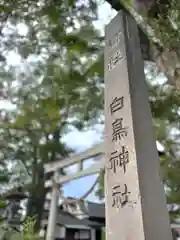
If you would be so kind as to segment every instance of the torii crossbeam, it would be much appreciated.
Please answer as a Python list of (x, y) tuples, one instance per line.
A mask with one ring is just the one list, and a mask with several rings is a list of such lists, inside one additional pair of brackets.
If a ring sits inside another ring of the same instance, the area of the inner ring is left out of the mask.
[[(45, 173), (53, 172), (57, 172), (59, 170), (75, 164), (79, 164), (79, 171), (78, 171), (74, 174), (70, 174), (67, 176), (60, 176), (60, 174), (57, 178), (57, 182), (61, 185), (73, 180), (97, 173), (104, 169), (105, 164), (104, 149), (104, 143), (102, 142), (103, 143), (96, 144), (84, 152), (73, 155), (62, 160), (59, 160), (52, 163), (48, 163), (44, 165), (45, 171)], [(94, 158), (95, 159), (95, 163), (90, 166), (89, 168), (85, 169), (83, 169), (82, 164), (83, 166), (83, 162), (90, 158)], [(45, 187), (51, 187), (52, 185), (52, 180), (47, 180), (45, 183)], [(157, 147), (159, 155), (163, 155), (163, 152), (158, 149), (158, 141), (157, 143)]]

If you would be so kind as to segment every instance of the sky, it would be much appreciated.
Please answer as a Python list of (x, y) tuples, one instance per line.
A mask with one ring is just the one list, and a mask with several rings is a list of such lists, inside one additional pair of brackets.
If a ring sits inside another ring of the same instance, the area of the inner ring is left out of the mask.
[[(102, 136), (103, 128), (98, 126), (96, 127), (98, 128), (83, 132), (73, 131), (66, 135), (63, 140), (72, 148), (76, 151), (79, 152), (83, 151), (90, 147), (94, 144), (99, 142), (102, 141)], [(82, 196), (91, 186), (95, 180), (97, 176), (98, 175), (93, 175), (76, 180), (72, 181), (64, 186), (63, 188), (64, 194), (65, 196), (78, 197)], [(116, 11), (112, 10), (112, 9), (108, 3), (105, 3), (100, 6), (98, 10), (99, 15), (99, 19), (96, 23), (95, 21), (95, 26), (100, 29), (103, 35), (104, 35), (104, 29), (105, 25), (109, 23), (112, 18), (116, 15)], [(15, 54), (11, 53), (9, 56), (9, 64), (15, 64), (15, 63), (19, 64), (19, 60), (17, 56)], [(87, 199), (91, 201), (98, 201), (98, 199), (95, 195), (95, 190)], [(7, 109), (8, 108), (11, 107), (8, 103), (0, 102), (0, 108), (4, 107), (5, 105)], [(85, 166), (86, 168), (91, 165), (93, 161), (92, 160), (92, 159), (86, 163)], [(21, 25), (21, 30), (23, 35), (24, 34), (26, 30), (24, 28), (24, 31)], [(74, 167), (70, 167), (70, 172), (74, 172)]]

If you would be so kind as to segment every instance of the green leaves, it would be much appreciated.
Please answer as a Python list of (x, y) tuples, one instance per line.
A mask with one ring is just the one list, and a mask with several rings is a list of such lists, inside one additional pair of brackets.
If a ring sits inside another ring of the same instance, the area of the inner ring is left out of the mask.
[(1, 64), (1, 75), (3, 86), (9, 101), (14, 104), (14, 108), (0, 112), (0, 137), (3, 143), (0, 147), (3, 154), (0, 156), (3, 164), (2, 171), (8, 170), (0, 180), (1, 185), (4, 181), (13, 185), (18, 183), (25, 184), (31, 198), (32, 202), (28, 201), (28, 207), (27, 211), (29, 216), (36, 215), (36, 231), (40, 227), (40, 223), (42, 214), (46, 190), (44, 188), (44, 163), (51, 162), (61, 159), (69, 155), (72, 151), (63, 142), (63, 136), (75, 127), (81, 130), (99, 121), (99, 117), (103, 110), (102, 100), (103, 92), (103, 85), (101, 84), (103, 76), (103, 71), (101, 67), (103, 62), (99, 55), (102, 51), (103, 44), (103, 40), (99, 33), (94, 27), (92, 22), (96, 19), (97, 12), (95, 0), (83, 1), (78, 2), (76, 1), (34, 1), (18, 0), (15, 7), (11, 2), (1, 2), (8, 13), (8, 18), (4, 21), (11, 26), (11, 32), (6, 32), (2, 40), (2, 55), (13, 51), (18, 54), (18, 60), (10, 67), (7, 62)]
[(4, 208), (5, 206), (5, 202), (1, 200), (0, 201), (0, 208)]
[(5, 174), (0, 172), (0, 183), (6, 182), (10, 179), (9, 178), (7, 175), (3, 175)]
[[(5, 230), (0, 228), (0, 234), (3, 233), (4, 238), (2, 239), (15, 240), (40, 240), (39, 234), (35, 233), (34, 230), (34, 226), (36, 221), (33, 216), (32, 218), (28, 218), (24, 223), (23, 226), (23, 230), (22, 232), (18, 232), (12, 229)], [(2, 236), (1, 234), (0, 237)]]
[[(3, 212), (1, 210), (5, 208), (5, 202), (2, 200), (0, 200), (0, 213)], [(1, 224), (1, 223), (3, 220), (2, 216), (0, 215), (0, 226)], [(1, 228), (0, 230), (1, 232)]]
[(34, 217), (30, 217), (32, 218), (27, 218), (27, 219), (23, 225), (23, 232), (19, 234), (22, 240), (38, 240), (40, 239), (39, 234), (38, 234), (34, 232), (34, 228), (36, 220)]

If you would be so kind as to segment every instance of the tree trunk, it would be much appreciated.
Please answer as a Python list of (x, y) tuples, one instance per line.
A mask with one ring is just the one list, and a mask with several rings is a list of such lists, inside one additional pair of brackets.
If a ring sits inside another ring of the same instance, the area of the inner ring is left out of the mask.
[(44, 186), (45, 179), (44, 174), (44, 170), (43, 165), (42, 167), (40, 163), (39, 167), (38, 165), (34, 170), (37, 172), (33, 173), (37, 176), (33, 179), (32, 184), (30, 191), (30, 197), (28, 201), (27, 210), (27, 217), (36, 217), (35, 230), (37, 232), (40, 230), (41, 226), (41, 222), (43, 215), (45, 199), (47, 191)]
[(176, 90), (180, 91), (180, 57), (177, 52), (166, 49), (168, 48), (159, 50), (157, 46), (155, 45), (153, 45), (151, 49), (151, 51), (152, 57), (156, 63), (159, 70), (164, 73), (168, 80), (169, 84), (175, 86)]
[[(175, 29), (171, 23), (168, 18), (168, 11), (171, 6), (171, 1), (167, 0), (160, 1), (150, 0), (146, 1), (142, 0), (132, 0), (130, 5), (128, 0), (124, 1), (120, 1), (129, 12), (133, 15), (133, 11), (139, 14), (143, 17), (143, 23), (138, 23), (146, 33), (149, 38), (151, 42), (150, 54), (152, 58), (156, 64), (159, 70), (167, 77), (168, 83), (176, 88), (176, 90), (180, 91), (180, 55), (178, 50), (179, 48), (179, 42), (170, 37), (177, 35)], [(159, 31), (167, 31), (167, 36), (163, 37), (165, 35), (158, 34)], [(155, 32), (150, 34), (150, 29), (148, 32), (148, 26)], [(162, 25), (162, 20), (160, 21), (161, 17), (164, 19)], [(164, 30), (164, 26), (167, 28)]]
[(46, 189), (44, 187), (42, 188), (37, 187), (38, 197), (36, 192), (36, 194), (31, 194), (28, 202), (27, 211), (27, 217), (35, 217), (36, 221), (35, 226), (35, 232), (38, 232), (40, 230), (41, 226), (41, 222), (43, 215), (45, 199), (46, 193)]

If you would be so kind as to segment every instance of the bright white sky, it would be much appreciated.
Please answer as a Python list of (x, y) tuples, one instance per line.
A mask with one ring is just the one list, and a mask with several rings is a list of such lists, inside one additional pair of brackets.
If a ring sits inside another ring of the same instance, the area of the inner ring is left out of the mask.
[[(100, 128), (83, 132), (74, 131), (68, 134), (64, 137), (64, 141), (71, 147), (77, 151), (82, 151), (88, 148), (94, 144), (94, 143), (102, 141), (101, 137), (102, 135), (102, 126), (100, 130)], [(68, 184), (64, 187), (64, 192), (65, 196), (79, 197), (84, 194), (87, 190), (87, 189), (91, 187), (96, 178), (96, 176), (89, 176), (82, 179), (76, 180), (75, 180)], [(107, 23), (114, 17), (116, 13), (115, 11), (111, 9), (110, 5), (107, 3), (103, 3), (99, 8), (99, 19), (95, 24), (102, 32), (103, 35), (104, 33), (104, 28)], [(19, 64), (19, 58), (13, 53), (11, 53), (9, 57), (9, 63), (14, 65), (15, 63)], [(95, 197), (94, 192), (88, 197), (88, 200), (95, 201), (99, 200)], [(7, 107), (5, 108), (9, 108), (11, 107), (8, 103), (0, 102), (0, 108)], [(92, 163), (89, 162), (88, 165)]]

